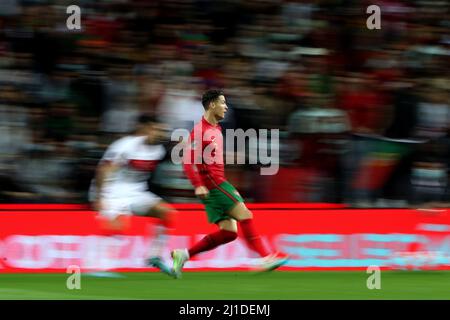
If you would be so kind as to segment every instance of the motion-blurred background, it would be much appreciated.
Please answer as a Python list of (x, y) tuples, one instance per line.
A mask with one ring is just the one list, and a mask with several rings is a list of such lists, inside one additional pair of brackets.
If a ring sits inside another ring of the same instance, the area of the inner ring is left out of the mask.
[[(25, 203), (86, 203), (88, 187), (99, 158), (111, 141), (133, 130), (136, 116), (142, 112), (154, 114), (173, 128), (191, 128), (204, 112), (199, 99), (206, 88), (224, 88), (230, 110), (223, 124), (224, 128), (280, 129), (280, 171), (274, 176), (261, 176), (258, 165), (227, 165), (227, 175), (249, 202), (337, 202), (359, 207), (399, 207), (449, 201), (448, 179), (450, 110), (449, 101), (449, 5), (447, 1), (402, 0), (376, 1), (381, 10), (381, 30), (369, 30), (366, 26), (368, 1), (332, 0), (327, 1), (297, 0), (184, 0), (180, 1), (164, 0), (86, 0), (82, 1), (0, 0), (0, 202)], [(191, 185), (178, 166), (166, 161), (159, 169), (151, 185), (171, 202), (195, 202)], [(66, 7), (77, 4), (81, 9), (81, 30), (68, 30)]]

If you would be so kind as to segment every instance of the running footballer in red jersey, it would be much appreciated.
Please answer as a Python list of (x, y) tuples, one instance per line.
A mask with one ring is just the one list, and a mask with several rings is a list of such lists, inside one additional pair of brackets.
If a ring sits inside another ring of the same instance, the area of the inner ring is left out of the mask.
[(238, 224), (242, 230), (246, 243), (250, 249), (256, 252), (263, 258), (259, 270), (274, 270), (287, 262), (287, 256), (279, 253), (271, 253), (265, 248), (259, 235), (254, 228), (253, 216), (244, 203), (244, 200), (236, 189), (226, 180), (224, 168), (223, 151), (223, 139), (222, 130), (219, 122), (224, 118), (228, 108), (224, 94), (217, 90), (208, 90), (202, 97), (202, 101), (205, 111), (201, 121), (195, 125), (190, 135), (187, 151), (183, 156), (183, 167), (186, 174), (195, 188), (195, 194), (205, 206), (209, 222), (217, 225), (218, 231), (207, 235), (201, 240), (190, 248), (186, 249), (177, 249), (172, 251), (173, 265), (173, 271), (177, 278), (181, 277), (181, 270), (186, 261), (199, 253), (210, 250), (237, 239)]

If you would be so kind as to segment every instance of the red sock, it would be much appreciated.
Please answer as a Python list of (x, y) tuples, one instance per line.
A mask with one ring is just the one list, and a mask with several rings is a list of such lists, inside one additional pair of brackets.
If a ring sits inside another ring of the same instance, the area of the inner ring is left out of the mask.
[(253, 250), (259, 254), (262, 258), (270, 254), (269, 253), (263, 244), (261, 238), (257, 233), (254, 227), (253, 220), (251, 219), (247, 219), (239, 221), (241, 227), (244, 235), (244, 238), (249, 248)]
[(189, 251), (189, 256), (192, 257), (197, 254), (201, 252), (207, 251), (213, 249), (218, 246), (232, 241), (237, 238), (237, 233), (230, 231), (224, 230), (220, 230), (216, 232), (207, 235), (187, 251)]

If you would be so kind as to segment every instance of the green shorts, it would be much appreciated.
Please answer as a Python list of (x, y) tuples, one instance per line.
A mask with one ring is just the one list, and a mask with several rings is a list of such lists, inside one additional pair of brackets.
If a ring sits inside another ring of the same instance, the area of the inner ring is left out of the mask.
[(236, 189), (228, 182), (223, 182), (216, 188), (209, 190), (209, 196), (205, 199), (200, 199), (205, 206), (208, 218), (208, 222), (213, 223), (217, 223), (222, 220), (229, 219), (231, 218), (228, 214), (233, 208), (238, 203), (244, 202), (244, 200)]

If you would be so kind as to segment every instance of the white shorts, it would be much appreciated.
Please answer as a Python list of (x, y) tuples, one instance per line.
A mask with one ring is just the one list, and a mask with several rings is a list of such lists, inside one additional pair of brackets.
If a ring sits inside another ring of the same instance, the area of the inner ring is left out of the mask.
[(102, 209), (100, 212), (101, 215), (106, 217), (112, 220), (113, 219), (120, 215), (140, 215), (138, 216), (146, 215), (150, 209), (162, 200), (161, 198), (154, 194), (150, 192), (138, 192), (130, 194), (114, 197), (116, 196), (106, 196), (102, 198)]

